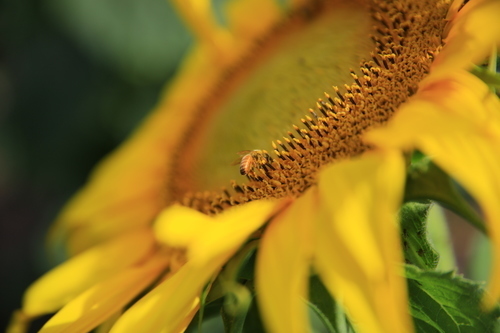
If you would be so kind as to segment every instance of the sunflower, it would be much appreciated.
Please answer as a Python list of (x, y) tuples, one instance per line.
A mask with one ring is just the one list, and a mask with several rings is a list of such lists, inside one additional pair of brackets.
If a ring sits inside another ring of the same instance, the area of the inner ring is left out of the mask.
[[(113, 332), (179, 332), (186, 329), (197, 313), (201, 319), (206, 304), (226, 296), (225, 313), (237, 322), (247, 312), (254, 290), (265, 328), (270, 332), (310, 332), (306, 302), (311, 274), (338, 300), (357, 332), (413, 332), (397, 215), (404, 198), (408, 154), (418, 149), (465, 188), (481, 206), (495, 257), (484, 305), (490, 310), (500, 297), (500, 211), (497, 204), (500, 194), (500, 102), (490, 87), (469, 71), (493, 54), (500, 41), (500, 2), (496, 0), (455, 1), (437, 0), (291, 1), (285, 9), (270, 0), (235, 0), (226, 5), (227, 25), (215, 20), (209, 1), (178, 1), (174, 3), (198, 39), (152, 114), (122, 146), (97, 167), (87, 185), (68, 203), (50, 231), (51, 244), (64, 239), (71, 258), (39, 279), (27, 290), (22, 309), (15, 313), (9, 332), (22, 332), (31, 318), (57, 311), (40, 332), (86, 332), (96, 328)], [(243, 286), (239, 274), (257, 248), (252, 275)]]

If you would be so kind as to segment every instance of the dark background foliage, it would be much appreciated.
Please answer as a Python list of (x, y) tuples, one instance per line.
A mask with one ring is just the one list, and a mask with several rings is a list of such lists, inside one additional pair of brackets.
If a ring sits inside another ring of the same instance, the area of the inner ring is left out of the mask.
[(44, 248), (44, 237), (48, 227), (63, 204), (86, 179), (93, 165), (103, 156), (119, 144), (155, 103), (164, 83), (174, 74), (178, 62), (189, 46), (190, 36), (165, 0), (0, 0), (0, 289), (0, 330), (4, 329), (13, 310), (20, 307), (23, 291), (34, 280), (54, 264), (48, 261)]

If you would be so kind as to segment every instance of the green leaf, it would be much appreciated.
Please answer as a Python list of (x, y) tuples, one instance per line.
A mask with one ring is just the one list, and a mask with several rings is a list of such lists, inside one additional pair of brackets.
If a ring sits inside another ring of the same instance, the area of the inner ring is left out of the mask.
[(249, 255), (239, 268), (238, 274), (238, 278), (242, 279), (251, 280), (254, 278), (255, 274), (256, 252), (257, 251), (252, 251), (254, 252), (249, 253)]
[(324, 285), (322, 283), (318, 276), (312, 276), (310, 280), (309, 289), (309, 299), (308, 304), (310, 308), (314, 311), (325, 326), (328, 332), (333, 333), (346, 333), (346, 331), (342, 331), (338, 329), (337, 316), (337, 306), (335, 302)]
[(437, 202), (458, 214), (464, 218), (479, 230), (486, 234), (485, 226), (482, 220), (476, 212), (463, 197), (458, 190), (453, 180), (427, 157), (422, 155), (418, 152), (415, 152), (412, 157), (412, 161), (407, 176), (404, 201), (409, 201), (432, 200)]
[(200, 296), (200, 308), (198, 312), (199, 317), (198, 322), (198, 330), (201, 331), (201, 326), (205, 318), (204, 316), (205, 312), (205, 308), (207, 304), (206, 299), (207, 301), (207, 296), (213, 284), (212, 280), (203, 290)]
[(403, 205), (400, 211), (401, 228), (403, 243), (403, 249), (406, 262), (417, 266), (424, 269), (435, 269), (439, 260), (439, 255), (430, 244), (427, 235), (426, 222), (431, 203), (422, 203), (410, 202)]
[(313, 275), (310, 279), (309, 288), (309, 299), (307, 302), (311, 310), (316, 314), (317, 318), (321, 321), (325, 328), (325, 332), (338, 333), (353, 333), (354, 331), (343, 309), (336, 303), (320, 279), (317, 275)]
[(417, 333), (482, 333), (494, 331), (500, 311), (496, 308), (490, 312), (483, 311), (481, 305), (481, 299), (484, 292), (478, 284), (456, 275), (452, 272), (445, 273), (425, 271), (407, 264), (406, 269), (411, 309)]
[(244, 325), (243, 329), (243, 333), (266, 333), (259, 311), (256, 300), (255, 296), (252, 300)]
[(474, 66), (471, 72), (485, 83), (492, 88), (500, 89), (500, 73), (496, 73), (492, 71), (488, 68), (486, 67)]
[(212, 320), (220, 316), (223, 300), (219, 299), (208, 304), (208, 303), (203, 306), (203, 312), (199, 311), (197, 313), (191, 322), (186, 330), (187, 333), (197, 333), (201, 332), (200, 323), (201, 322), (203, 323), (202, 327), (207, 321)]
[(454, 270), (457, 266), (455, 256), (453, 249), (453, 244), (444, 212), (442, 207), (436, 204), (433, 204), (430, 209), (427, 219), (427, 224), (426, 228), (429, 240), (433, 247), (439, 254), (439, 261), (435, 270), (442, 271), (442, 272)]

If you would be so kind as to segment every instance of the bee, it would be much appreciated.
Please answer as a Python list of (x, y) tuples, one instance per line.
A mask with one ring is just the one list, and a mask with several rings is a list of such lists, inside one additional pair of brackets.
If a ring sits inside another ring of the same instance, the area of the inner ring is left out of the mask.
[(261, 168), (265, 165), (270, 165), (273, 161), (271, 157), (266, 150), (244, 150), (237, 153), (242, 156), (239, 160), (240, 170), (240, 175), (247, 175), (254, 168)]

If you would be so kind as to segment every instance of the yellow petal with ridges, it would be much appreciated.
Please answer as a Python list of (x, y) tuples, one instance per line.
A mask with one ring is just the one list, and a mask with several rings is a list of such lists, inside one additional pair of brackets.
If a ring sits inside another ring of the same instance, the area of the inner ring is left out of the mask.
[(141, 260), (152, 251), (155, 244), (154, 238), (150, 229), (139, 229), (123, 235), (113, 240), (90, 249), (56, 267), (41, 277), (30, 286), (26, 292), (23, 303), (23, 312), (31, 317), (56, 311), (79, 294), (99, 282), (117, 273)]
[(126, 268), (113, 276), (103, 281), (98, 283), (81, 294), (66, 305), (49, 320), (42, 328), (39, 333), (62, 333), (66, 332), (79, 333), (85, 333), (90, 331), (102, 323), (108, 318), (126, 306), (130, 301), (155, 280), (168, 263), (168, 258), (160, 254), (153, 257), (143, 264)]
[(412, 332), (413, 329), (409, 314), (407, 293), (401, 265), (403, 261), (397, 222), (397, 211), (402, 199), (405, 174), (404, 160), (400, 154), (392, 151), (377, 151), (349, 161), (342, 162), (326, 168), (320, 172), (319, 185), (321, 204), (321, 209), (317, 219), (315, 265), (321, 278), (329, 290), (337, 299), (341, 300), (354, 324), (360, 332), (378, 333), (389, 332)]
[(431, 71), (431, 75), (442, 75), (456, 70), (463, 69), (470, 70), (473, 64), (479, 64), (484, 61), (495, 47), (500, 46), (500, 5), (500, 1), (496, 0), (477, 0), (468, 2), (452, 19), (450, 23), (450, 30), (445, 40), (446, 43), (442, 50), (436, 57), (433, 63)]
[(488, 87), (471, 74), (461, 73), (437, 82), (430, 82), (431, 89), (427, 87), (399, 111), (386, 128), (376, 130), (366, 135), (367, 141), (380, 146), (419, 150), (432, 157), (433, 161), (454, 178), (471, 194), (480, 205), (488, 225), (488, 233), (493, 246), (493, 255), (492, 268), (488, 288), (492, 298), (486, 298), (487, 306), (492, 306), (500, 297), (500, 207), (497, 203), (500, 199), (500, 100), (488, 91)]
[(304, 300), (308, 297), (309, 270), (312, 251), (312, 228), (318, 200), (316, 188), (309, 190), (286, 210), (274, 218), (266, 229), (259, 246), (256, 268), (256, 282), (257, 298), (261, 315), (268, 331), (277, 333), (310, 332), (309, 322), (307, 314), (307, 306)]

